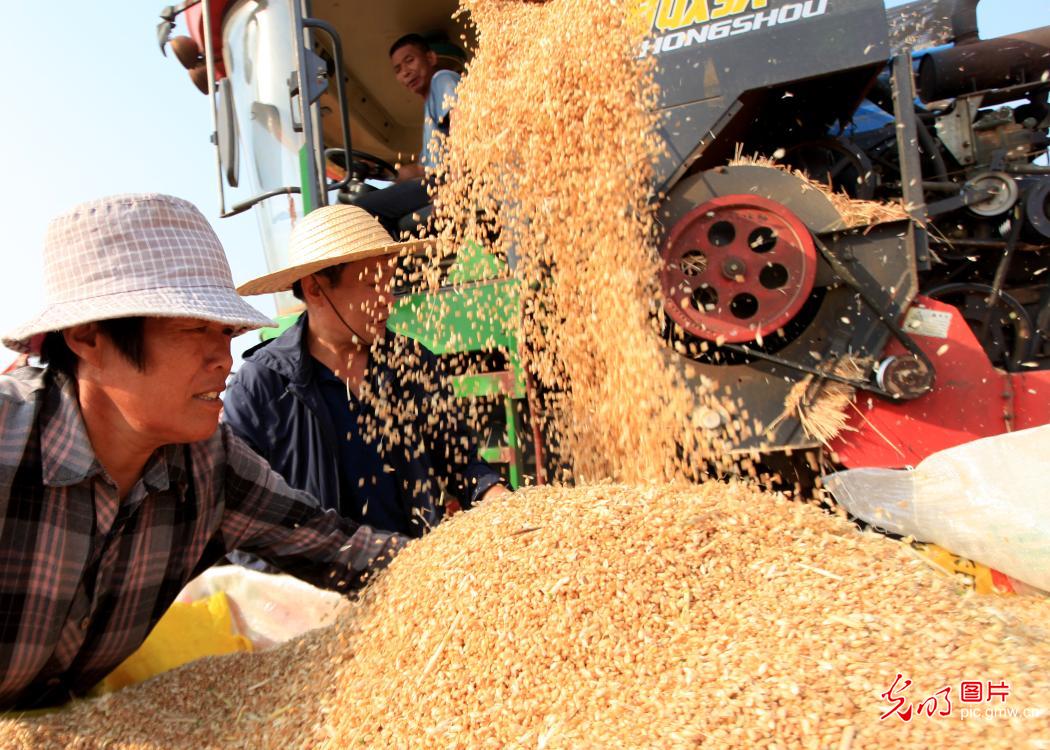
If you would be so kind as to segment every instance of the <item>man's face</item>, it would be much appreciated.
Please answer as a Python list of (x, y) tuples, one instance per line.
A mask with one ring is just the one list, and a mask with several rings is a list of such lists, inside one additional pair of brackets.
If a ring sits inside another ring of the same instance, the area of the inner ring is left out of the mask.
[[(365, 344), (371, 344), (378, 338), (385, 327), (392, 303), (391, 286), (396, 260), (390, 257), (379, 257), (349, 263), (345, 265), (337, 285), (333, 286), (324, 277), (316, 276), (318, 281), (334, 308)], [(317, 306), (319, 310), (311, 309), (310, 315), (311, 327), (331, 340), (349, 339), (352, 335), (322, 298)]]
[(223, 324), (187, 318), (145, 318), (143, 332), (144, 370), (140, 371), (107, 340), (102, 344), (106, 348), (102, 378), (106, 394), (126, 422), (145, 444), (163, 445), (194, 442), (209, 438), (217, 427), (222, 405), (220, 396), (232, 366), (230, 347), (232, 329)]
[(433, 51), (425, 50), (414, 44), (408, 44), (396, 50), (391, 57), (392, 67), (398, 82), (417, 95), (425, 97), (429, 90), (430, 81), (436, 71), (437, 57)]

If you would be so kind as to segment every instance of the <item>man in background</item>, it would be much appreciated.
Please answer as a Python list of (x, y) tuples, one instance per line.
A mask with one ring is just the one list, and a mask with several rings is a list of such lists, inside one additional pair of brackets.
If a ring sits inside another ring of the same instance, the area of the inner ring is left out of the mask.
[(402, 218), (425, 209), (430, 203), (429, 189), (433, 186), (432, 172), (440, 165), (444, 138), (450, 134), (456, 91), (460, 78), (459, 74), (449, 70), (439, 70), (437, 56), (420, 34), (410, 34), (400, 38), (391, 46), (389, 54), (394, 73), (399, 83), (424, 100), (423, 138), (418, 162), (400, 166), (395, 184), (383, 189), (365, 194), (354, 203), (378, 218), (388, 233), (397, 238), (400, 234), (399, 223)]

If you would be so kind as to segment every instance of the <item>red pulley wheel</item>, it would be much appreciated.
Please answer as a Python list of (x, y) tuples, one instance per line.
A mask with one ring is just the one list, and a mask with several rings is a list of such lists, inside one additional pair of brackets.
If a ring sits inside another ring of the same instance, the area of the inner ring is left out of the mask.
[(672, 227), (663, 244), (661, 281), (669, 316), (691, 335), (714, 342), (743, 343), (766, 337), (783, 327), (798, 314), (813, 290), (817, 266), (817, 254), (811, 235), (803, 222), (783, 205), (763, 197), (743, 194), (718, 197), (690, 211)]

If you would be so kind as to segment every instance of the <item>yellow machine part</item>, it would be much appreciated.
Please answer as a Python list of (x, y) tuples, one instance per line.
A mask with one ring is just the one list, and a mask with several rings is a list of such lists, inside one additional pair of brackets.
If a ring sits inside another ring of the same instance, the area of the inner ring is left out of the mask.
[(934, 566), (949, 575), (962, 575), (977, 594), (1015, 594), (1014, 582), (1006, 576), (982, 564), (960, 557), (936, 544), (914, 542), (911, 546), (919, 555)]

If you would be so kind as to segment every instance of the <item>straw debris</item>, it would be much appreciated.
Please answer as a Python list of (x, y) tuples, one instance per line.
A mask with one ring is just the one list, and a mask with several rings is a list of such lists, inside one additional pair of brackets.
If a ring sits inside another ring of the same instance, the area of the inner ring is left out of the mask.
[(903, 220), (909, 218), (902, 204), (896, 201), (884, 202), (855, 199), (843, 192), (837, 192), (829, 185), (820, 183), (810, 178), (805, 172), (784, 165), (772, 158), (758, 155), (744, 155), (739, 150), (729, 166), (745, 165), (772, 168), (789, 173), (803, 181), (810, 187), (823, 193), (831, 202), (840, 215), (846, 228), (866, 227), (876, 224)]
[[(850, 417), (849, 408), (854, 402), (857, 389), (845, 383), (816, 376), (811, 374), (796, 383), (785, 397), (784, 411), (766, 429), (772, 433), (786, 418), (793, 417), (798, 419), (806, 435), (826, 446), (847, 427)], [(852, 380), (862, 380), (872, 365), (871, 361), (846, 356), (824, 371)]]

